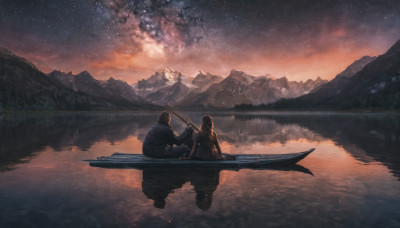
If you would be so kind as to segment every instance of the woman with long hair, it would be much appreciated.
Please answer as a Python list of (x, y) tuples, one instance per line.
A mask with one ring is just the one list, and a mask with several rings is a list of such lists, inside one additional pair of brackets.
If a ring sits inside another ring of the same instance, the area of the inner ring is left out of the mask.
[(213, 129), (213, 123), (211, 115), (203, 115), (202, 120), (200, 131), (196, 134), (193, 146), (190, 155), (185, 159), (215, 160), (220, 160), (224, 159), (222, 155), (217, 135)]

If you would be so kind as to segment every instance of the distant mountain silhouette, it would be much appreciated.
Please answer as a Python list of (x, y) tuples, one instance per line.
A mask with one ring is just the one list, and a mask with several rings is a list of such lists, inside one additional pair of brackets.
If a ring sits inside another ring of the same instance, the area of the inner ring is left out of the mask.
[(112, 78), (105, 81), (98, 81), (86, 71), (76, 74), (54, 71), (47, 75), (43, 74), (30, 62), (13, 54), (5, 48), (0, 48), (0, 111), (11, 110), (125, 110), (158, 109), (167, 103), (185, 109), (231, 109), (232, 107), (243, 108), (301, 110), (346, 110), (355, 109), (400, 110), (400, 40), (386, 53), (378, 57), (365, 56), (352, 64), (328, 83), (319, 77), (315, 80), (299, 81), (289, 81), (286, 77), (276, 78), (270, 75), (260, 76), (253, 76), (233, 69), (226, 78), (201, 71), (194, 78), (168, 68), (161, 72), (157, 72), (147, 79), (142, 79), (132, 86), (123, 81)]
[(243, 103), (252, 104), (261, 104), (275, 101), (281, 98), (290, 98), (300, 96), (327, 82), (318, 77), (315, 81), (310, 79), (305, 82), (290, 81), (285, 77), (277, 79), (270, 75), (260, 76), (258, 77), (249, 75), (241, 71), (232, 70), (226, 78), (201, 71), (193, 78), (166, 67), (162, 72), (157, 72), (147, 79), (143, 79), (132, 85), (138, 93), (148, 101), (158, 105), (170, 104), (185, 109), (231, 109), (234, 105)]
[(15, 55), (5, 48), (0, 47), (0, 111), (11, 111), (15, 110), (22, 111), (49, 110), (132, 110), (156, 108), (157, 107), (138, 98), (134, 91), (129, 85), (113, 80), (109, 80), (103, 84), (95, 79), (87, 72), (83, 72), (78, 75), (66, 74), (58, 71), (54, 71), (48, 76), (38, 70), (35, 65), (24, 59)]
[(142, 96), (145, 100), (154, 104), (161, 105), (169, 104), (172, 105), (176, 104), (179, 100), (183, 99), (191, 90), (191, 89), (195, 89), (196, 85), (192, 84), (193, 78), (171, 69), (167, 67), (161, 72), (156, 72), (147, 79), (142, 79), (132, 86), (140, 96)]
[(339, 93), (343, 90), (345, 85), (349, 82), (350, 78), (364, 68), (367, 64), (376, 59), (376, 57), (365, 56), (360, 59), (355, 61), (342, 72), (340, 73), (333, 79), (327, 83), (321, 86), (316, 88), (310, 92), (310, 94), (314, 94), (317, 96), (326, 97), (335, 95)]
[[(384, 54), (377, 57), (364, 57), (354, 63), (328, 83), (320, 87), (313, 90), (309, 94), (292, 99), (283, 99), (271, 104), (257, 107), (249, 107), (252, 108), (282, 110), (361, 110), (365, 109), (372, 110), (400, 110), (400, 39)], [(250, 108), (245, 106), (239, 106), (236, 108)]]
[(93, 100), (88, 97), (78, 93), (76, 93), (63, 87), (62, 84), (54, 82), (41, 72), (31, 63), (24, 59), (13, 54), (5, 48), (0, 48), (0, 110), (81, 110), (87, 107), (93, 107), (102, 102)]
[(107, 102), (128, 109), (134, 109), (138, 107), (151, 107), (152, 105), (148, 102), (144, 101), (141, 96), (139, 96), (133, 88), (125, 82), (120, 80), (117, 80), (112, 77), (105, 81), (99, 81), (95, 79), (86, 71), (84, 71), (74, 76), (72, 73), (66, 73), (58, 71), (52, 71), (48, 76), (53, 79), (57, 81), (66, 87), (76, 92), (79, 92), (90, 96)]
[(180, 81), (179, 81), (171, 85), (168, 85), (157, 90), (147, 95), (145, 98), (155, 104), (159, 105), (163, 105), (168, 104), (173, 105), (180, 101), (182, 99), (184, 99), (189, 92), (190, 88), (184, 83)]
[(242, 71), (232, 70), (228, 76), (220, 82), (212, 84), (208, 89), (203, 92), (190, 94), (177, 104), (179, 107), (186, 108), (216, 109), (221, 108), (228, 109), (234, 107), (235, 105), (244, 103), (249, 104), (260, 104), (272, 102), (282, 98), (288, 98), (297, 97), (307, 93), (313, 89), (327, 82), (327, 81), (317, 78), (315, 81), (310, 79), (305, 82), (290, 81), (285, 77), (274, 79), (273, 77), (263, 76), (259, 76), (259, 77), (248, 75)]
[(217, 83), (223, 80), (224, 78), (221, 76), (215, 75), (201, 71), (200, 71), (193, 80), (192, 83), (192, 84), (197, 86), (203, 90), (203, 91), (209, 88), (209, 86), (215, 83)]

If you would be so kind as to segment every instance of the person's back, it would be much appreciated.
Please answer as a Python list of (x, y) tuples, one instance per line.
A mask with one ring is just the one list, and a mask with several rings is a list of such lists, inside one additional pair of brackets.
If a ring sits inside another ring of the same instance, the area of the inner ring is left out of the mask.
[(192, 136), (193, 131), (191, 128), (187, 128), (180, 136), (176, 136), (172, 129), (170, 125), (171, 118), (168, 112), (161, 113), (157, 122), (150, 130), (146, 136), (143, 144), (142, 151), (144, 155), (157, 158), (176, 158), (180, 157), (184, 153), (190, 152), (190, 148), (186, 146), (179, 146), (173, 147), (173, 145), (180, 145), (189, 138), (189, 140)]
[(173, 135), (173, 132), (171, 128), (163, 123), (157, 122), (157, 123), (153, 125), (153, 126), (147, 134), (143, 143), (143, 152), (146, 156), (150, 156), (158, 154), (164, 151), (167, 145), (172, 141), (169, 136)]
[(218, 142), (217, 136), (215, 132), (212, 132), (211, 136), (199, 134), (196, 135), (195, 143), (196, 141), (198, 145), (195, 153), (195, 157), (201, 160), (217, 160), (221, 157), (216, 146)]
[(211, 116), (206, 115), (202, 117), (202, 123), (201, 128), (199, 132), (195, 137), (194, 144), (191, 153), (187, 159), (191, 159), (194, 158), (202, 160), (218, 160), (223, 159), (217, 135), (213, 130), (213, 122)]

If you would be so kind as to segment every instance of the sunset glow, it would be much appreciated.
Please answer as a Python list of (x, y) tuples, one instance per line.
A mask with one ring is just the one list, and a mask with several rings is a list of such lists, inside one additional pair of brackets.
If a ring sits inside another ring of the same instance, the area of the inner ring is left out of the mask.
[(107, 0), (70, 2), (66, 1), (57, 1), (50, 5), (43, 2), (32, 2), (28, 4), (6, 0), (8, 6), (0, 9), (2, 17), (0, 21), (0, 45), (33, 62), (44, 72), (49, 72), (55, 69), (67, 72), (78, 72), (86, 70), (98, 79), (106, 79), (111, 76), (132, 83), (166, 67), (174, 69), (192, 77), (200, 70), (226, 77), (233, 68), (255, 76), (269, 74), (279, 78), (285, 76), (290, 80), (301, 80), (314, 79), (319, 76), (325, 79), (331, 79), (354, 61), (366, 55), (373, 56), (383, 54), (400, 36), (400, 16), (396, 11), (400, 6), (398, 1), (387, 0), (385, 4), (360, 1), (345, 1), (333, 4), (316, 1), (311, 9), (306, 2), (286, 0), (276, 4), (272, 2), (240, 1), (168, 1), (156, 3), (147, 2), (142, 4), (138, 2)]

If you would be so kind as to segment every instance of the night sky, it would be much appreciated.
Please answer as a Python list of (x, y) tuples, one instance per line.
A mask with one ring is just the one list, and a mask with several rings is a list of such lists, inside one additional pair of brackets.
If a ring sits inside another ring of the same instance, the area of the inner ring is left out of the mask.
[(291, 80), (304, 80), (320, 76), (326, 79), (332, 78), (355, 60), (365, 55), (375, 56), (382, 54), (400, 38), (400, 0), (334, 0), (330, 1), (314, 0), (226, 0), (147, 0), (0, 0), (0, 45), (5, 47), (35, 63), (43, 72), (49, 72), (54, 69), (76, 72), (87, 70), (98, 79), (105, 79), (111, 76), (133, 83), (142, 78), (146, 78), (156, 71), (168, 67), (193, 76), (200, 70), (224, 76), (228, 75), (231, 69), (241, 70), (253, 75), (261, 75), (270, 74), (276, 77), (286, 76)]

